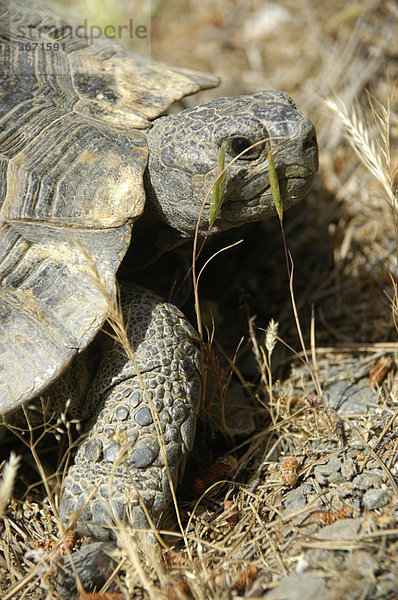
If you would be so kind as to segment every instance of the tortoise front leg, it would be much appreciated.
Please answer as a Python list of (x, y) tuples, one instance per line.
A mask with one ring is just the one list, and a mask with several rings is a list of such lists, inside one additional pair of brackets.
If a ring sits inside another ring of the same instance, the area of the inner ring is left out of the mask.
[(122, 309), (132, 352), (131, 361), (118, 342), (103, 334), (99, 364), (95, 377), (83, 402), (84, 410), (88, 409), (93, 416), (88, 424), (85, 437), (65, 478), (60, 508), (61, 519), (66, 522), (71, 518), (77, 518), (77, 530), (84, 534), (91, 534), (100, 540), (115, 537), (114, 528), (123, 521), (138, 529), (148, 527), (147, 513), (156, 524), (171, 502), (170, 479), (174, 488), (182, 475), (187, 454), (192, 448), (196, 425), (196, 414), (200, 400), (202, 363), (197, 334), (178, 309), (145, 289), (127, 285), (122, 291)]

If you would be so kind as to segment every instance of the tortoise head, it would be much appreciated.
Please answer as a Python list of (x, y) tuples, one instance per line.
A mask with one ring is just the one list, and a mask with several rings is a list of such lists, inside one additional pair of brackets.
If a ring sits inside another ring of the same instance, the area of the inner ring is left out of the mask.
[[(189, 238), (193, 236), (202, 205), (216, 176), (220, 152), (224, 149), (227, 178), (222, 207), (212, 228), (213, 233), (271, 216), (276, 213), (270, 186), (268, 155), (270, 149), (277, 174), (284, 208), (288, 208), (303, 197), (309, 190), (318, 166), (318, 152), (315, 131), (311, 122), (298, 111), (290, 97), (284, 93), (276, 91), (265, 91), (254, 95), (231, 98), (220, 98), (187, 110), (157, 119), (148, 133), (149, 158), (146, 182), (151, 213), (156, 212), (159, 219), (178, 232), (181, 238)], [(199, 232), (204, 235), (209, 229), (210, 200), (208, 196), (201, 218)]]

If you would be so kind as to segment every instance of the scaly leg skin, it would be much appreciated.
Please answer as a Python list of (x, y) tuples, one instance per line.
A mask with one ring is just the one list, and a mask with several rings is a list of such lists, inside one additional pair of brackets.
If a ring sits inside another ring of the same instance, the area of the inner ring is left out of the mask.
[(175, 487), (182, 475), (187, 454), (192, 448), (195, 433), (197, 408), (200, 400), (202, 363), (197, 333), (177, 308), (144, 289), (134, 286), (127, 286), (122, 289), (122, 308), (128, 335), (140, 376), (118, 343), (104, 334), (97, 373), (83, 402), (85, 413), (88, 407), (92, 418), (88, 425), (87, 436), (81, 444), (65, 479), (59, 514), (63, 522), (77, 515), (77, 531), (104, 540), (114, 537), (115, 526), (125, 521), (135, 528), (142, 529), (149, 526), (142, 502), (155, 524), (171, 502), (170, 476)]

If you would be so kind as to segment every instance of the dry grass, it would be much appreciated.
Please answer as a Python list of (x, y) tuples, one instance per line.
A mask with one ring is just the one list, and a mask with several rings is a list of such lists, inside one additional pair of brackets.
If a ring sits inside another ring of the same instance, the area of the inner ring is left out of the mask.
[[(227, 455), (236, 457), (234, 469), (188, 503), (175, 502), (179, 525), (176, 531), (158, 532), (161, 543), (147, 546), (122, 527), (118, 528), (117, 579), (122, 598), (187, 598), (220, 600), (229, 597), (256, 597), (272, 592), (289, 573), (302, 577), (313, 573), (328, 584), (319, 597), (376, 599), (396, 597), (388, 586), (397, 574), (397, 442), (398, 392), (395, 374), (397, 305), (395, 165), (397, 161), (396, 98), (388, 99), (398, 73), (394, 72), (391, 21), (397, 9), (393, 3), (375, 4), (354, 15), (344, 12), (346, 3), (301, 3), (305, 10), (297, 17), (293, 3), (282, 3), (301, 24), (293, 45), (288, 43), (295, 26), (273, 23), (283, 43), (267, 38), (267, 61), (262, 37), (243, 42), (240, 29), (232, 30), (221, 9), (204, 2), (196, 26), (197, 9), (191, 4), (179, 22), (172, 5), (161, 7), (153, 22), (161, 55), (169, 45), (169, 60), (187, 64), (186, 47), (191, 57), (197, 29), (216, 32), (209, 45), (198, 42), (197, 67), (225, 73), (224, 91), (237, 93), (268, 87), (280, 87), (292, 91), (300, 107), (305, 105), (317, 122), (321, 144), (321, 173), (314, 193), (285, 224), (287, 240), (295, 265), (289, 303), (278, 302), (271, 315), (261, 309), (271, 301), (261, 288), (275, 290), (277, 277), (286, 276), (283, 258), (276, 266), (271, 287), (267, 288), (261, 274), (272, 256), (250, 258), (247, 281), (256, 274), (261, 282), (251, 287), (259, 297), (247, 317), (247, 343), (235, 343), (234, 311), (220, 301), (221, 319), (210, 331), (207, 353), (210, 400), (203, 410), (208, 436), (219, 440), (218, 448), (203, 446), (209, 458)], [(34, 445), (31, 464), (35, 465), (44, 487), (30, 486), (23, 497), (13, 496), (1, 521), (0, 558), (0, 588), (5, 599), (57, 598), (50, 576), (62, 542), (56, 508), (59, 489)], [(343, 494), (340, 479), (329, 481), (322, 470), (332, 458), (352, 466), (358, 475), (381, 472), (378, 488), (388, 493), (388, 503), (374, 509), (365, 508), (360, 490), (351, 493)], [(374, 404), (372, 413), (339, 414), (322, 401), (323, 392), (343, 396), (341, 390), (331, 385), (358, 385)], [(243, 409), (253, 417), (254, 427), (244, 439), (233, 433), (237, 427), (233, 414)], [(342, 520), (347, 527), (360, 523), (349, 537), (322, 537), (323, 529)], [(111, 299), (112, 325), (123, 346), (129, 348), (117, 302)], [(16, 464), (12, 458), (0, 489), (2, 505), (9, 497)], [(198, 320), (207, 322), (204, 307), (213, 301), (196, 285)], [(381, 357), (391, 357), (382, 376), (373, 374)], [(236, 276), (227, 261), (219, 268), (226, 279)], [(309, 485), (304, 502), (294, 502), (294, 494)], [(323, 251), (327, 235), (332, 260), (328, 265)], [(246, 17), (234, 4), (236, 22), (242, 24)], [(180, 53), (171, 39), (188, 39)], [(18, 468), (22, 477), (29, 469), (25, 452), (25, 463)], [(250, 15), (260, 9), (260, 3), (253, 2)], [(271, 317), (279, 321), (278, 338)], [(390, 76), (381, 66), (390, 62)], [(262, 244), (265, 229), (255, 241)], [(329, 108), (320, 99), (330, 97)], [(364, 88), (371, 89), (370, 104)], [(229, 328), (230, 339), (221, 332)], [(294, 350), (285, 350), (282, 340)]]
[(16, 456), (14, 452), (10, 453), (9, 461), (3, 464), (2, 473), (2, 478), (0, 482), (0, 516), (3, 516), (5, 514), (7, 505), (9, 500), (11, 496), (17, 474), (19, 461), (19, 457)]
[(387, 99), (387, 107), (379, 101), (368, 94), (369, 107), (367, 111), (361, 108), (357, 100), (349, 106), (340, 98), (325, 101), (329, 108), (336, 113), (345, 129), (347, 139), (359, 158), (370, 173), (382, 187), (392, 211), (393, 218), (396, 219), (397, 202), (394, 183), (397, 173), (397, 167), (393, 167), (391, 163), (390, 140), (391, 117), (390, 98)]

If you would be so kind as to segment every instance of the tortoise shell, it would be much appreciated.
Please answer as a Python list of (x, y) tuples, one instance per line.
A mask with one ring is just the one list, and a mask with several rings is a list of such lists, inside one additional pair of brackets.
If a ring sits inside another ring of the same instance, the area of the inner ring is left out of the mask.
[[(185, 96), (218, 85), (218, 78), (186, 69), (165, 66), (124, 50), (111, 42), (98, 39), (91, 45), (87, 39), (64, 35), (66, 22), (52, 14), (46, 6), (14, 0), (7, 9), (0, 8), (0, 201), (0, 413), (11, 412), (23, 402), (41, 393), (60, 375), (76, 353), (86, 347), (104, 323), (115, 288), (115, 274), (130, 242), (132, 226), (144, 211), (145, 195), (143, 180), (148, 154), (145, 131), (171, 104)], [(31, 38), (32, 29), (40, 33), (40, 42), (35, 48)]]

